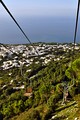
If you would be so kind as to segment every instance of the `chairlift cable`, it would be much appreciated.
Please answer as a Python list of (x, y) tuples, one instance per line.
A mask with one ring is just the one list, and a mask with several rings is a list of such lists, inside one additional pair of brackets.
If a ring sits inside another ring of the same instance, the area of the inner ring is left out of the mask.
[[(74, 42), (73, 51), (72, 60), (74, 58), (74, 54), (76, 41), (77, 33), (78, 26), (79, 14), (80, 4), (80, 0), (78, 0), (77, 12), (76, 19), (75, 31), (74, 36)], [(74, 84), (74, 81), (73, 82)]]
[(75, 29), (74, 40), (74, 46), (76, 42), (77, 31), (78, 25), (79, 13), (80, 4), (80, 0), (78, 0), (78, 5), (77, 10), (76, 23)]
[[(75, 47), (76, 42), (77, 30), (78, 26), (79, 12), (80, 4), (80, 0), (78, 0), (77, 14), (76, 19), (76, 23), (74, 37), (74, 43), (72, 55), (72, 59), (73, 59)], [(74, 77), (73, 75), (72, 82), (72, 86), (71, 84), (69, 87), (67, 83), (63, 84), (64, 88), (63, 95), (63, 100), (62, 104), (64, 104), (67, 99), (69, 89), (71, 89), (74, 85)], [(71, 66), (72, 68), (72, 63)]]
[[(40, 59), (39, 54), (34, 45), (32, 45), (32, 43), (26, 34), (18, 23), (11, 13), (2, 0), (0, 0), (0, 1), (2, 5), (10, 16), (18, 27), (25, 37), (32, 46), (37, 54), (38, 55), (38, 59), (39, 57)], [(0, 43), (2, 45), (7, 49), (8, 49), (4, 44)], [(11, 52), (15, 54), (14, 52), (10, 50)], [(23, 77), (22, 71), (21, 72), (21, 73)], [(16, 55), (18, 56), (17, 53)], [(20, 69), (22, 70), (22, 68)], [(29, 79), (28, 77), (27, 79)]]
[[(0, 0), (0, 1), (2, 5), (10, 16), (18, 27), (25, 37), (32, 46), (32, 43), (26, 34), (18, 23), (11, 13), (2, 0)], [(39, 57), (39, 54), (35, 47), (33, 46), (35, 50)]]
[[(75, 47), (77, 34), (78, 23), (79, 15), (80, 4), (80, 0), (78, 0), (78, 5), (77, 9), (76, 22), (75, 28), (74, 39), (74, 43), (73, 50), (72, 59), (73, 59)], [(73, 77), (73, 82), (71, 86), (70, 87), (74, 85), (74, 79)], [(71, 66), (72, 68), (72, 65)]]

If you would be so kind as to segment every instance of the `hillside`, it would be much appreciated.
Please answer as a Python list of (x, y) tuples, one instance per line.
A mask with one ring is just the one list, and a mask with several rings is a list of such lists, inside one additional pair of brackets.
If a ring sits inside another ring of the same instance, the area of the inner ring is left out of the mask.
[[(3, 57), (1, 53), (0, 62), (0, 92), (0, 119), (7, 120), (53, 120), (69, 120), (79, 120), (80, 118), (79, 114), (80, 108), (80, 102), (79, 104), (80, 98), (80, 56), (79, 52), (80, 50), (80, 46), (78, 45), (77, 45), (73, 55), (72, 47), (73, 48), (72, 44), (66, 45), (67, 44), (60, 45), (62, 44), (56, 45), (52, 44), (50, 45), (38, 44), (40, 45), (35, 45), (38, 50), (39, 50), (40, 54), (40, 59), (33, 50), (31, 46), (8, 46), (9, 50), (13, 49), (15, 53), (19, 54), (18, 55), (17, 57), (16, 54), (11, 54), (11, 51), (7, 51), (7, 53), (5, 57)], [(65, 88), (69, 87), (67, 96), (65, 99), (65, 95), (63, 98)], [(24, 64), (19, 64), (22, 62)], [(1, 49), (4, 49), (2, 46)], [(5, 50), (4, 50), (4, 54), (5, 54)], [(28, 52), (25, 51), (27, 50)]]
[[(58, 93), (59, 92), (61, 92), (59, 86), (58, 88), (57, 95), (55, 94), (57, 93), (52, 93), (49, 98), (46, 105), (46, 102), (38, 105), (39, 106), (36, 106), (32, 108), (27, 111), (24, 112), (18, 116), (17, 116), (11, 120), (30, 120), (28, 119), (33, 120), (33, 119), (36, 120), (40, 120), (38, 119), (45, 120), (80, 120), (80, 78), (79, 80), (80, 72), (79, 73), (80, 68), (79, 70), (80, 59), (76, 59), (72, 64), (73, 65), (66, 70), (66, 75), (68, 72), (68, 75), (70, 78), (69, 73), (72, 72), (73, 72), (71, 68), (72, 68), (73, 68), (73, 69), (75, 73), (75, 74), (79, 74), (75, 77), (75, 85), (70, 89), (69, 93), (70, 95), (67, 100), (65, 104), (62, 104), (62, 100), (61, 93)], [(60, 83), (57, 83), (56, 86), (57, 87)], [(74, 65), (76, 68), (74, 69)], [(69, 70), (71, 69), (71, 71)]]

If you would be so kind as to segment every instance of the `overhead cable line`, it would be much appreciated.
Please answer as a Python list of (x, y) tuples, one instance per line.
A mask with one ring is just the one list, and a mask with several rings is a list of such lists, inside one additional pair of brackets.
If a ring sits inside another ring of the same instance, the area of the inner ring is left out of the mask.
[[(69, 90), (70, 89), (74, 86), (75, 82), (74, 80), (74, 76), (72, 75), (73, 76), (72, 79), (72, 85), (68, 85), (67, 82), (63, 83), (64, 88), (63, 93), (63, 97), (62, 106), (67, 100)], [(76, 40), (77, 32), (78, 25), (79, 13), (80, 4), (80, 0), (78, 0), (78, 5), (77, 9), (76, 22), (75, 28), (74, 39), (74, 43), (72, 55), (72, 60), (74, 57), (74, 53)], [(71, 63), (71, 67), (72, 69), (72, 65)]]
[(80, 0), (78, 0), (78, 5), (77, 10), (76, 23), (75, 29), (74, 40), (74, 46), (76, 42), (77, 31), (78, 25), (79, 13), (80, 4)]
[(76, 42), (77, 34), (78, 24), (79, 16), (80, 4), (80, 0), (78, 0), (77, 10), (76, 17), (76, 21), (75, 25), (76, 23), (75, 27), (74, 36), (74, 42), (73, 51), (72, 55), (73, 53), (72, 58), (73, 60), (74, 58), (74, 53)]
[[(74, 58), (75, 52), (74, 54), (76, 41), (77, 34), (78, 22), (79, 18), (79, 14), (80, 4), (80, 0), (78, 0), (77, 12), (76, 19), (75, 31), (74, 36), (74, 41), (73, 52), (72, 59), (74, 59)], [(69, 88), (73, 87), (74, 85), (74, 75), (72, 79), (73, 79), (72, 83), (73, 82), (71, 86)], [(72, 69), (72, 64), (71, 67)]]
[[(18, 23), (11, 13), (2, 0), (0, 0), (0, 1), (2, 5), (10, 16), (18, 27), (25, 37), (32, 46), (32, 43), (26, 34)], [(39, 57), (39, 54), (35, 47), (33, 46), (35, 50)]]

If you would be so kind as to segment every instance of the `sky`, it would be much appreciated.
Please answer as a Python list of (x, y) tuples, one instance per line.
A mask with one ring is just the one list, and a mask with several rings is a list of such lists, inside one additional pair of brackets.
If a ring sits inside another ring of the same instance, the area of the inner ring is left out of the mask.
[[(3, 0), (3, 1), (11, 12), (20, 25), (24, 30), (27, 35), (29, 36), (32, 42), (41, 41), (45, 41), (43, 42), (50, 40), (50, 39), (54, 41), (59, 41), (59, 39), (60, 37), (60, 41), (64, 41), (64, 39), (67, 35), (68, 36), (67, 39), (72, 39), (68, 37), (70, 33), (73, 35), (73, 32), (71, 32), (71, 28), (69, 28), (70, 30), (70, 32), (69, 34), (65, 34), (68, 32), (64, 27), (72, 27), (72, 29), (74, 29), (76, 12), (77, 6), (77, 4), (78, 0), (16, 0), (18, 1), (12, 0)], [(0, 5), (0, 38), (0, 42), (5, 43), (26, 43), (26, 41), (23, 35), (20, 34), (22, 34), (14, 23), (1, 4)], [(68, 26), (66, 25), (71, 24)], [(58, 26), (60, 27), (60, 28), (59, 29)], [(58, 36), (59, 34), (59, 37), (57, 37)], [(61, 31), (60, 30), (60, 29), (61, 28)]]
[[(69, 15), (74, 14), (77, 3), (78, 0), (22, 0), (24, 1), (20, 0), (15, 1), (13, 0), (3, 0), (4, 2), (12, 12), (13, 14), (18, 16), (19, 17), (26, 15), (27, 16), (51, 16), (56, 15), (54, 16), (61, 15)], [(6, 13), (0, 5), (1, 16), (6, 16)]]

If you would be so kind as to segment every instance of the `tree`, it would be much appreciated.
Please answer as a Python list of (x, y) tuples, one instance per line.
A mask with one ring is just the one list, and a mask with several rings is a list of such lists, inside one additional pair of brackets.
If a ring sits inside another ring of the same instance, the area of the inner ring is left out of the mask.
[[(74, 84), (76, 85), (76, 89), (75, 89), (79, 94), (80, 90), (80, 58), (78, 59), (76, 59), (72, 64), (66, 71), (65, 73), (68, 78), (71, 79), (72, 84)], [(75, 83), (73, 83), (73, 82), (74, 82)]]

